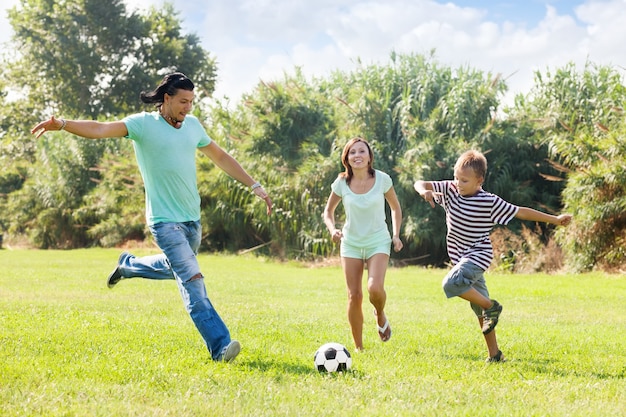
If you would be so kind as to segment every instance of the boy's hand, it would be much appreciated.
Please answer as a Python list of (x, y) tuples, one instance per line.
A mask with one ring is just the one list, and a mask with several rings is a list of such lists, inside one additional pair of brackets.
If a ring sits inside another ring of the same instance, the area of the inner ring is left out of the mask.
[(438, 198), (439, 197), (443, 196), (443, 193), (435, 192), (431, 190), (426, 190), (423, 194), (422, 196), (426, 202), (427, 201), (433, 208), (435, 207), (435, 203)]
[(565, 226), (569, 225), (571, 221), (573, 216), (569, 214), (563, 214), (558, 216), (557, 217), (557, 225), (564, 226)]

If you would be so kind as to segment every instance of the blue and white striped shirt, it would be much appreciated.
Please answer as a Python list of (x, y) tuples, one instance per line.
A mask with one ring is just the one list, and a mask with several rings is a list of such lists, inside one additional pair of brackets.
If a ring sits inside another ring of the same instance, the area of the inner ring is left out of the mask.
[(447, 233), (447, 246), (448, 254), (453, 264), (456, 264), (463, 259), (467, 259), (481, 268), (487, 271), (493, 258), (493, 250), (489, 235), (494, 225), (498, 224), (505, 225), (509, 223), (519, 211), (519, 207), (507, 202), (498, 196), (487, 192), (481, 189), (476, 195), (465, 197), (460, 195), (454, 181), (431, 181), (434, 191), (443, 194), (434, 200), (443, 207), (446, 213)]

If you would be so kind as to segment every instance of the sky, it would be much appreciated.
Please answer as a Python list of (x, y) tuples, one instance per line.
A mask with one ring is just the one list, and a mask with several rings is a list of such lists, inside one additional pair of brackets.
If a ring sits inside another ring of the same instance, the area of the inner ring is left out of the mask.
[[(511, 103), (514, 94), (530, 92), (536, 70), (544, 73), (574, 62), (581, 70), (586, 62), (614, 66), (623, 74), (626, 70), (626, 0), (392, 0), (169, 0), (178, 12), (185, 33), (195, 33), (200, 39), (203, 47), (218, 61), (218, 77), (214, 97), (236, 103), (244, 93), (250, 93), (257, 83), (284, 79), (284, 74), (293, 74), (296, 66), (309, 78), (321, 78), (336, 70), (349, 71), (359, 68), (359, 64), (388, 64), (391, 52), (427, 54), (434, 50), (434, 57), (441, 64), (454, 68), (466, 66), (494, 74), (501, 74), (510, 88), (504, 101)], [(0, 45), (9, 40), (13, 33), (6, 21), (6, 9), (19, 4), (20, 0), (2, 0), (3, 10), (0, 16)], [(164, 0), (124, 0), (129, 10), (144, 10), (150, 6), (162, 7)]]

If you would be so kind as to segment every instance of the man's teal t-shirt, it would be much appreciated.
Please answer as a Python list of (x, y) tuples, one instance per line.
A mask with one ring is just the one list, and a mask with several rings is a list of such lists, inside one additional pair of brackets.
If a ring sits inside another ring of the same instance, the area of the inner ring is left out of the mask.
[(389, 231), (386, 223), (385, 202), (384, 194), (392, 187), (393, 183), (389, 175), (379, 170), (375, 170), (375, 184), (367, 193), (359, 194), (352, 192), (344, 178), (339, 177), (332, 183), (331, 188), (333, 192), (342, 198), (346, 219), (345, 223), (342, 229), (344, 242), (359, 247), (372, 247), (391, 240)]
[(187, 115), (180, 128), (176, 129), (168, 123), (156, 112), (143, 112), (123, 118), (128, 131), (128, 137), (132, 140), (139, 168), (144, 182), (146, 205), (146, 220), (149, 226), (162, 222), (177, 222), (196, 221), (200, 219), (200, 198), (197, 187), (196, 164), (196, 149), (211, 144), (211, 139), (197, 118), (191, 115)]

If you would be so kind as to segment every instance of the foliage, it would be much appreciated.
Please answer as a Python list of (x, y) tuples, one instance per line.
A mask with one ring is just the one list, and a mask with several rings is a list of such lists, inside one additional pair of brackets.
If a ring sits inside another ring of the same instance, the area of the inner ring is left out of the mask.
[[(8, 91), (17, 97), (10, 107), (5, 105), (0, 112), (10, 110), (19, 123), (9, 123), (12, 119), (0, 117), (2, 138), (0, 158), (12, 161), (4, 178), (19, 183), (19, 187), (13, 187), (1, 203), (0, 224), (14, 234), (27, 233), (36, 247), (78, 247), (96, 244), (115, 245), (129, 239), (140, 239), (143, 235), (143, 212), (138, 203), (143, 203), (143, 192), (135, 177), (133, 190), (126, 189), (124, 179), (136, 168), (131, 148), (112, 140), (94, 141), (72, 139), (64, 135), (47, 133), (43, 141), (38, 142), (28, 132), (31, 126), (53, 113), (66, 117), (106, 120), (142, 110), (143, 106), (138, 98), (140, 91), (153, 88), (166, 73), (176, 70), (184, 72), (194, 80), (199, 102), (214, 90), (216, 67), (214, 59), (201, 47), (197, 35), (183, 35), (177, 14), (168, 3), (161, 9), (152, 8), (147, 14), (128, 13), (123, 1), (75, 0), (23, 0), (20, 5), (9, 10), (9, 19), (15, 32), (14, 43), (20, 54), (6, 58), (2, 71), (3, 79), (20, 79), (20, 85), (6, 83), (1, 85), (5, 100)], [(121, 180), (114, 175), (124, 172)], [(118, 206), (121, 201), (133, 203)], [(19, 179), (14, 175), (20, 170)]]
[[(447, 258), (445, 247), (445, 219), (440, 211), (430, 211), (420, 202), (412, 188), (415, 178), (451, 179), (451, 167), (459, 153), (471, 145), (493, 152), (499, 177), (489, 180), (508, 193), (521, 186), (514, 200), (534, 201), (546, 183), (533, 168), (545, 158), (547, 148), (524, 143), (515, 134), (527, 131), (515, 124), (499, 124), (493, 116), (504, 85), (499, 78), (466, 68), (453, 69), (440, 66), (432, 57), (393, 54), (389, 65), (368, 65), (349, 73), (335, 72), (327, 79), (306, 81), (298, 71), (281, 82), (261, 83), (233, 113), (215, 106), (212, 120), (217, 126), (212, 134), (249, 164), (247, 168), (264, 180), (276, 204), (275, 217), (266, 222), (267, 239), (247, 244), (267, 244), (268, 253), (305, 257), (331, 254), (335, 249), (329, 240), (320, 215), (330, 190), (330, 184), (343, 169), (340, 163), (340, 153), (345, 142), (352, 136), (363, 136), (371, 143), (375, 156), (375, 167), (389, 173), (394, 181), (404, 211), (406, 251), (396, 256), (441, 265)], [(212, 221), (213, 225), (231, 225), (234, 236), (219, 235), (218, 240), (231, 243), (244, 234), (246, 225), (253, 217), (241, 218), (234, 222), (233, 210), (217, 210), (212, 205), (205, 213), (209, 219), (220, 213), (229, 216)], [(224, 196), (227, 190), (213, 186), (211, 194)], [(521, 149), (529, 156), (519, 160)], [(545, 204), (554, 204), (554, 197)]]
[(587, 167), (594, 161), (602, 143), (602, 135), (623, 119), (623, 105), (626, 89), (617, 70), (609, 66), (600, 66), (587, 62), (582, 72), (578, 71), (572, 63), (556, 70), (553, 74), (548, 70), (545, 75), (538, 71), (535, 75), (535, 86), (526, 99), (520, 99), (517, 106), (527, 119), (533, 120), (544, 135), (544, 142), (550, 144), (552, 156), (557, 157), (570, 168)]
[(99, 145), (92, 141), (77, 141), (56, 133), (40, 138), (38, 145), (38, 157), (39, 165), (30, 168), (30, 172), (38, 173), (24, 183), (22, 188), (11, 193), (6, 213), (12, 219), (8, 228), (11, 233), (28, 233), (34, 244), (41, 248), (64, 248), (87, 245), (86, 227), (75, 221), (75, 208), (79, 206), (83, 195), (92, 187), (90, 167), (96, 163), (95, 154), (90, 147)]
[(292, 77), (286, 78), (283, 82), (261, 83), (253, 96), (248, 97), (245, 104), (247, 112), (254, 115), (254, 122), (250, 127), (248, 144), (244, 149), (251, 155), (266, 155), (272, 157), (278, 165), (274, 166), (289, 172), (296, 170), (309, 158), (319, 155), (328, 157), (332, 149), (332, 139), (329, 134), (334, 130), (333, 110), (312, 85), (308, 85), (299, 71)]
[(74, 215), (78, 223), (94, 225), (88, 228), (88, 235), (93, 243), (105, 247), (119, 246), (129, 240), (144, 241), (150, 236), (146, 231), (145, 220), (144, 187), (132, 153), (132, 146), (128, 139), (121, 143), (121, 150), (114, 156), (106, 154), (92, 170), (98, 174), (99, 180), (92, 179), (98, 185), (85, 195), (83, 203)]
[[(248, 190), (229, 179), (222, 180), (223, 174), (208, 174), (209, 187), (201, 187), (201, 195), (205, 196), (206, 203), (203, 207), (204, 217), (208, 223), (208, 241), (212, 248), (235, 250), (262, 246), (262, 253), (269, 253), (281, 257), (305, 258), (314, 255), (327, 255), (332, 252), (333, 246), (324, 235), (325, 228), (321, 217), (323, 207), (328, 196), (330, 183), (338, 174), (339, 160), (334, 142), (337, 121), (333, 116), (334, 108), (318, 85), (306, 81), (298, 71), (294, 76), (286, 76), (282, 82), (262, 83), (232, 112), (217, 105), (213, 110), (211, 136), (241, 162), (245, 167), (270, 193), (275, 209), (271, 217), (267, 217), (259, 200), (253, 197)], [(219, 247), (212, 242), (221, 242)]]
[[(499, 96), (505, 89), (503, 82), (496, 76), (467, 68), (454, 69), (440, 66), (437, 62), (426, 61), (418, 57), (404, 64), (407, 86), (400, 113), (405, 124), (402, 129), (407, 133), (406, 146), (397, 169), (401, 183), (398, 194), (403, 202), (403, 211), (406, 221), (405, 231), (407, 250), (412, 250), (425, 263), (441, 265), (447, 260), (445, 241), (445, 216), (440, 209), (434, 210), (422, 201), (412, 188), (416, 179), (433, 180), (453, 179), (452, 169), (459, 154), (473, 146), (482, 150), (480, 145), (487, 127), (493, 124)], [(416, 62), (416, 66), (407, 65)]]
[[(137, 97), (140, 91), (153, 87), (164, 73), (179, 69), (191, 77), (198, 87), (196, 115), (209, 123), (208, 134), (235, 157), (269, 191), (276, 207), (272, 216), (265, 216), (263, 203), (199, 154), (198, 180), (202, 204), (203, 250), (251, 251), (283, 258), (308, 259), (337, 253), (320, 217), (334, 179), (343, 169), (339, 156), (346, 141), (355, 135), (367, 138), (375, 153), (375, 167), (391, 175), (403, 209), (403, 251), (391, 256), (403, 263), (420, 263), (441, 266), (447, 262), (444, 212), (426, 205), (413, 190), (413, 181), (452, 179), (452, 168), (459, 154), (472, 147), (485, 152), (489, 166), (484, 188), (512, 203), (556, 214), (565, 209), (575, 214), (574, 225), (555, 234), (573, 269), (618, 268), (623, 264), (624, 221), (623, 150), (625, 86), (617, 69), (587, 63), (581, 73), (572, 64), (536, 75), (532, 92), (518, 96), (512, 108), (500, 109), (500, 100), (507, 87), (499, 75), (479, 71), (467, 66), (453, 68), (440, 64), (433, 55), (391, 54), (387, 63), (363, 65), (349, 72), (337, 71), (322, 79), (306, 79), (299, 68), (279, 80), (261, 82), (233, 109), (218, 101), (207, 110), (204, 99), (215, 89), (216, 61), (201, 47), (197, 36), (184, 34), (176, 12), (170, 4), (144, 14), (128, 13), (122, 0), (24, 0), (8, 14), (15, 32), (13, 57), (5, 53), (0, 84), (0, 160), (5, 168), (0, 176), (0, 228), (12, 235), (28, 234), (37, 247), (109, 246), (147, 238), (143, 218), (143, 192), (128, 142), (78, 140), (61, 135), (46, 135), (55, 141), (36, 141), (26, 128), (52, 113), (70, 117), (106, 120), (142, 110)], [(553, 227), (513, 221), (509, 227), (517, 236), (524, 230), (536, 231), (538, 240), (551, 251)], [(21, 86), (6, 81), (20, 78)], [(343, 221), (340, 207), (336, 223)]]
[(564, 257), (561, 248), (550, 235), (547, 242), (542, 239), (545, 235), (538, 224), (534, 230), (523, 225), (521, 231), (515, 233), (509, 227), (497, 227), (491, 234), (490, 238), (492, 242), (494, 254), (494, 260), (492, 264), (491, 271), (514, 273), (533, 273), (541, 271), (547, 273), (557, 273), (564, 268)]
[(587, 63), (581, 73), (571, 64), (551, 74), (536, 74), (536, 87), (527, 99), (518, 101), (518, 106), (524, 117), (534, 120), (538, 130), (550, 147), (551, 156), (557, 160), (553, 165), (568, 173), (568, 183), (563, 193), (564, 207), (574, 215), (574, 225), (558, 232), (557, 239), (563, 245), (570, 260), (570, 267), (580, 271), (598, 267), (611, 269), (620, 267), (626, 260), (623, 248), (626, 225), (623, 208), (626, 200), (626, 184), (624, 178), (624, 134), (626, 130), (623, 107), (626, 99), (626, 89), (619, 74), (615, 68)]
[(573, 212), (576, 220), (574, 226), (558, 235), (572, 258), (571, 266), (577, 270), (587, 270), (597, 267), (610, 270), (621, 270), (626, 260), (626, 139), (626, 120), (605, 135), (598, 145), (596, 160), (584, 169), (579, 169), (569, 175), (568, 185), (563, 194), (564, 202), (567, 208)]
[(209, 93), (214, 90), (215, 74), (215, 63), (201, 47), (197, 35), (182, 35), (180, 22), (171, 5), (167, 4), (160, 10), (152, 8), (148, 14), (127, 13), (123, 0), (100, 1), (93, 0), (23, 0), (21, 7), (15, 7), (9, 11), (9, 19), (15, 32), (15, 40), (20, 52), (20, 58), (11, 64), (7, 71), (9, 77), (22, 79), (25, 97), (39, 107), (38, 116), (51, 112), (72, 116), (109, 117), (140, 110), (139, 91), (150, 88), (167, 72), (174, 70), (183, 71), (198, 83), (200, 92)]

